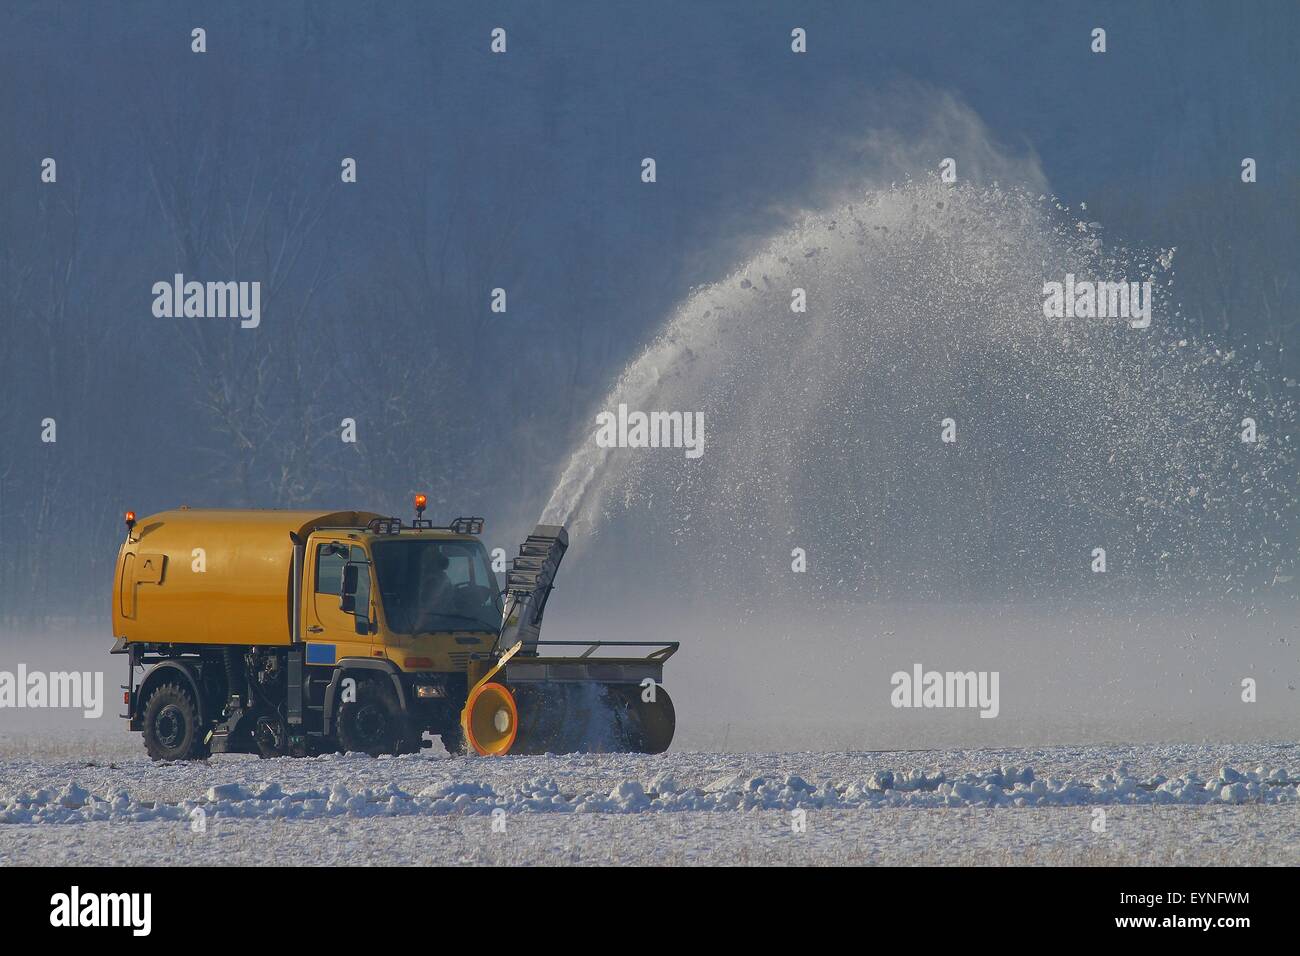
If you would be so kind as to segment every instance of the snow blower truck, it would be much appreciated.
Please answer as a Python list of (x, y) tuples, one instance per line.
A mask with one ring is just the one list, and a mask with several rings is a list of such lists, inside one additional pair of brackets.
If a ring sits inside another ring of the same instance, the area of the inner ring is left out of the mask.
[(483, 518), (459, 518), (444, 527), (423, 518), (426, 497), (418, 495), (414, 523), (361, 511), (195, 510), (184, 507), (138, 520), (126, 512), (127, 535), (117, 559), (113, 600), (114, 653), (128, 656), (128, 682), (122, 686), (126, 718), (154, 760), (202, 759), (212, 753), (255, 753), (268, 758), (353, 750), (373, 755), (414, 753), (438, 735), (449, 752), (491, 755), (578, 752), (664, 752), (676, 729), (673, 703), (661, 684), (663, 664), (679, 648), (677, 642), (541, 641), (540, 626), (556, 572), (569, 544), (561, 526), (538, 525), (521, 546), (501, 590), (482, 541)]

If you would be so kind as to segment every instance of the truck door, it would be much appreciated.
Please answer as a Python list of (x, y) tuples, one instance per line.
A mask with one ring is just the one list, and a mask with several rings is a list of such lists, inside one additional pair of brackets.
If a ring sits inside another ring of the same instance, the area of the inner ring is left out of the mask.
[[(346, 657), (383, 657), (385, 653), (382, 643), (376, 641), (365, 625), (371, 609), (371, 569), (366, 549), (344, 538), (312, 537), (309, 552), (309, 571), (306, 582), (310, 593), (305, 605), (304, 637), (307, 644), (306, 664), (330, 665)], [(359, 563), (356, 602), (359, 615), (340, 609), (340, 593), (343, 570), (349, 561)]]

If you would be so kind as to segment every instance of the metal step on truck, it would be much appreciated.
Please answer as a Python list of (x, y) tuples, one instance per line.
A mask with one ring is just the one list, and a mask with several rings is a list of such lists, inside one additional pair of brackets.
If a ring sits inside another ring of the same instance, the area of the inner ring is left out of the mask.
[(673, 702), (662, 685), (663, 664), (679, 648), (677, 642), (541, 641), (540, 627), (555, 575), (569, 544), (565, 528), (539, 524), (522, 545), (502, 589), (482, 542), (483, 518), (459, 518), (442, 527), (423, 517), (426, 496), (418, 495), (413, 522), (364, 511), (223, 510), (179, 508), (138, 519), (130, 511), (116, 566), (113, 605), (114, 653), (127, 656), (126, 718), (154, 760), (202, 759), (213, 753), (257, 753), (266, 758), (352, 750), (376, 755), (414, 753), (438, 735), (449, 752), (489, 755), (579, 752), (663, 752), (676, 729)]

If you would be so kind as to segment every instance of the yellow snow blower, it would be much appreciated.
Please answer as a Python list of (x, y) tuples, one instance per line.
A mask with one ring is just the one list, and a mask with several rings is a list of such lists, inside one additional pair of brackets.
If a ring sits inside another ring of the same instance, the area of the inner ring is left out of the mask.
[[(116, 567), (113, 602), (114, 652), (129, 657), (124, 716), (156, 760), (192, 759), (222, 752), (252, 752), (267, 757), (345, 750), (375, 754), (413, 752), (439, 735), (449, 751), (485, 754), (606, 751), (663, 752), (671, 741), (676, 720), (671, 699), (661, 685), (663, 664), (679, 647), (675, 642), (540, 642), (541, 616), (569, 539), (563, 527), (539, 525), (522, 545), (501, 592), (482, 541), (483, 518), (459, 518), (443, 527), (423, 518), (426, 496), (418, 495), (414, 523), (369, 512), (175, 509), (140, 519), (130, 511)], [(574, 656), (546, 656), (557, 646), (581, 650)], [(649, 651), (643, 656), (626, 656), (630, 647)]]

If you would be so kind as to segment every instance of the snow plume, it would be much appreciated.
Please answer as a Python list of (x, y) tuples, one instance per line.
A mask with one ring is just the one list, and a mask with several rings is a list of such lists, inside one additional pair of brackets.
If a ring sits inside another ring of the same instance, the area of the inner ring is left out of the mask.
[[(545, 508), (545, 523), (571, 523), (578, 549), (606, 540), (635, 541), (639, 556), (657, 553), (680, 572), (675, 588), (707, 581), (743, 597), (791, 586), (863, 597), (945, 598), (999, 594), (1086, 593), (1170, 586), (1207, 597), (1261, 588), (1290, 579), (1295, 525), (1294, 405), (1261, 379), (1255, 356), (1225, 350), (1185, 330), (1173, 292), (1173, 250), (1131, 248), (1111, 241), (1085, 211), (1039, 193), (1041, 177), (1033, 160), (999, 162), (974, 122), (949, 102), (947, 121), (971, 147), (907, 149), (897, 137), (868, 136), (862, 149), (888, 171), (929, 168), (912, 179), (835, 194), (837, 205), (802, 217), (724, 279), (689, 294), (651, 345), (624, 371), (601, 408), (701, 412), (710, 436), (705, 454), (695, 461), (660, 449), (600, 447), (589, 424)], [(1080, 300), (1067, 319), (1045, 315), (1044, 289), (1069, 277), (1097, 288), (1143, 283), (1150, 324), (1107, 317)], [(808, 576), (787, 573), (796, 547), (813, 555)], [(955, 158), (956, 183), (944, 182), (938, 171), (944, 156)], [(967, 176), (1016, 173), (1017, 188)], [(624, 558), (611, 550), (583, 572), (596, 573)]]

